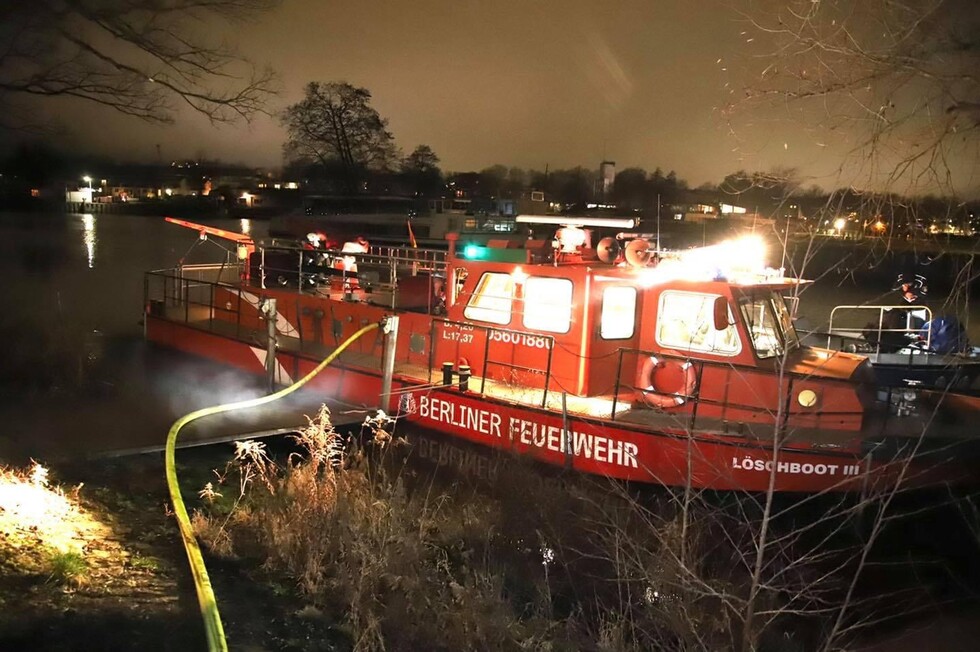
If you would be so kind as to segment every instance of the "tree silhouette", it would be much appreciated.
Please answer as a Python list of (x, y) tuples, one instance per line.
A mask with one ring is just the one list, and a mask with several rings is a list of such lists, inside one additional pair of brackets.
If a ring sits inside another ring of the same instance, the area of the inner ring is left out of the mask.
[(280, 119), (289, 134), (284, 147), (285, 156), (292, 161), (314, 161), (328, 169), (339, 165), (349, 192), (357, 191), (360, 180), (368, 170), (388, 169), (397, 156), (392, 134), (387, 129), (387, 123), (370, 104), (371, 92), (344, 82), (311, 82), (306, 86), (304, 98), (284, 111)]
[(425, 197), (438, 194), (442, 187), (442, 173), (438, 165), (440, 160), (428, 145), (421, 144), (417, 146), (414, 151), (402, 160), (402, 171), (416, 194)]

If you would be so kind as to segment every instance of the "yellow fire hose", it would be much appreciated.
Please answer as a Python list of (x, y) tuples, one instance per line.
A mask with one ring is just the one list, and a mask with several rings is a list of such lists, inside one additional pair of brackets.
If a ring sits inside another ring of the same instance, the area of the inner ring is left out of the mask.
[(352, 343), (367, 332), (379, 327), (379, 324), (369, 324), (353, 334), (306, 376), (286, 388), (267, 396), (200, 409), (182, 417), (175, 422), (169, 431), (165, 451), (166, 476), (170, 495), (193, 577), (200, 608), (204, 621), (209, 650), (227, 652), (227, 645), (215, 597), (201, 553), (180, 492), (175, 470), (175, 447), (178, 433), (182, 427), (202, 417), (266, 404), (284, 397), (299, 389), (318, 374)]

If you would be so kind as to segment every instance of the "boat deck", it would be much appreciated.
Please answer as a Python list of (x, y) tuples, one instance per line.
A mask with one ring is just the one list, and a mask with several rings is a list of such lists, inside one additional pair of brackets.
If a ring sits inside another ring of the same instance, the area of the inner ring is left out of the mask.
[[(563, 413), (580, 420), (613, 420), (628, 423), (653, 432), (672, 432), (680, 436), (695, 430), (701, 434), (739, 441), (771, 442), (776, 433), (772, 424), (736, 423), (699, 416), (694, 419), (689, 411), (654, 409), (646, 406), (634, 407), (631, 397), (617, 399), (612, 395), (585, 397), (519, 386), (480, 376), (471, 376), (468, 391), (508, 402)], [(913, 444), (921, 439), (932, 449), (950, 442), (979, 441), (974, 424), (965, 419), (945, 418), (941, 424), (933, 422), (933, 410), (922, 408), (920, 413), (898, 418), (881, 414), (871, 415), (860, 432), (822, 428), (791, 427), (785, 434), (784, 443), (828, 449), (850, 448), (862, 440), (895, 439)], [(180, 306), (166, 309), (163, 316), (209, 332), (247, 342), (258, 348), (266, 348), (265, 331), (243, 329), (232, 323), (212, 318), (211, 309), (205, 306)], [(395, 376), (409, 387), (443, 387), (441, 370), (395, 360)], [(299, 338), (280, 335), (278, 341), (279, 350), (312, 360), (324, 359), (335, 350), (334, 346), (303, 341)], [(381, 372), (381, 356), (346, 350), (339, 358), (339, 363)]]
[[(633, 424), (640, 430), (682, 434), (694, 431), (695, 422), (689, 409), (696, 399), (682, 409), (656, 409), (645, 406), (635, 408), (629, 392), (621, 393), (619, 401), (612, 395), (584, 397), (515, 385), (474, 375), (469, 382), (469, 391), (512, 403), (541, 408), (554, 413), (565, 412), (574, 418), (586, 420), (610, 419)], [(861, 432), (816, 428), (791, 428), (785, 435), (785, 442), (808, 446), (835, 448), (850, 447), (859, 439), (892, 437), (908, 441), (918, 440), (926, 432), (931, 439), (975, 440), (974, 425), (963, 420), (955, 420), (932, 428), (931, 411), (922, 410), (923, 414), (897, 418), (883, 414), (869, 416)], [(265, 349), (266, 345), (265, 329), (249, 329), (229, 321), (215, 318), (214, 298), (201, 296), (197, 302), (193, 301), (194, 283), (184, 272), (185, 294), (168, 306), (158, 306), (158, 316)], [(775, 433), (772, 423), (736, 423), (696, 415), (696, 432), (737, 441), (772, 441)], [(872, 361), (897, 378), (896, 385), (916, 385), (916, 377), (909, 376), (911, 382), (905, 383), (906, 369), (929, 369), (930, 378), (941, 372), (948, 363), (946, 356), (912, 355), (905, 353), (877, 353)], [(395, 376), (408, 386), (440, 387), (442, 382), (441, 370), (395, 360)], [(279, 334), (278, 346), (280, 350), (311, 360), (323, 359), (335, 350), (336, 346)], [(374, 370), (381, 374), (381, 356), (346, 350), (339, 358), (339, 363)], [(327, 300), (344, 301), (344, 292), (328, 284), (316, 288), (317, 294)], [(191, 270), (203, 289), (217, 280), (214, 269)], [(383, 306), (383, 293), (370, 296), (374, 305)]]

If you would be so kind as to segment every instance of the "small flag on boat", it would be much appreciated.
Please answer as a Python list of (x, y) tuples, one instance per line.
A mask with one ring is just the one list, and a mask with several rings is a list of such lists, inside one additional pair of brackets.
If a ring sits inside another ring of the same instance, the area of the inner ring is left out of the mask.
[(412, 227), (410, 219), (407, 223), (408, 232), (410, 243), (413, 248), (417, 248), (417, 243)]

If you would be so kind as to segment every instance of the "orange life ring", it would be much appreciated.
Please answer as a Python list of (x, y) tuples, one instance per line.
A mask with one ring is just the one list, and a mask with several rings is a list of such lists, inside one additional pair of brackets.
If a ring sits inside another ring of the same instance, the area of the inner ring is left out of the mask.
[[(693, 363), (688, 360), (681, 363), (672, 360), (663, 361), (654, 356), (650, 355), (638, 365), (635, 386), (637, 395), (639, 399), (651, 406), (661, 408), (671, 408), (683, 405), (696, 389), (697, 379)], [(657, 369), (667, 368), (669, 364), (678, 366), (684, 376), (684, 384), (681, 390), (669, 393), (662, 392), (656, 388), (653, 381), (654, 375)]]

